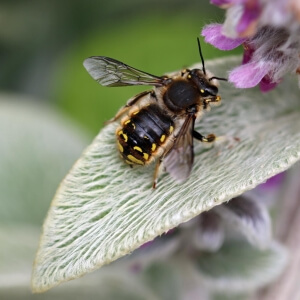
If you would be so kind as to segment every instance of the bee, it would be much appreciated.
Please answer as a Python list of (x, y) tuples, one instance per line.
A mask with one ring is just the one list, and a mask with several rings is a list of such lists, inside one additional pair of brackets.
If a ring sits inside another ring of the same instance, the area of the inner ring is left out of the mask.
[(93, 79), (103, 86), (116, 87), (134, 85), (149, 85), (155, 87), (151, 90), (142, 92), (130, 99), (125, 106), (121, 108), (111, 122), (120, 120), (120, 124), (116, 131), (117, 144), (121, 157), (130, 165), (148, 165), (156, 160), (153, 183), (153, 189), (156, 186), (161, 163), (169, 174), (179, 183), (184, 182), (190, 175), (194, 159), (193, 142), (194, 138), (202, 142), (212, 142), (217, 138), (213, 133), (205, 137), (194, 129), (195, 120), (205, 111), (209, 109), (210, 104), (218, 103), (222, 100), (218, 93), (217, 80), (225, 80), (227, 79), (208, 75), (205, 68), (200, 42), (198, 37), (198, 47), (203, 69), (185, 69), (170, 75), (157, 76), (141, 71), (112, 58), (101, 56), (95, 56), (85, 59), (84, 66)]

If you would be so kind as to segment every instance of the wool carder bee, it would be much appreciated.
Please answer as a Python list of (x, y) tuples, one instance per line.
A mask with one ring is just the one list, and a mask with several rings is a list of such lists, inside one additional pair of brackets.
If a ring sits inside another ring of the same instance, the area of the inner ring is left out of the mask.
[(216, 138), (214, 134), (204, 136), (193, 129), (196, 118), (201, 116), (202, 112), (208, 109), (211, 103), (219, 103), (222, 98), (218, 95), (217, 80), (226, 80), (226, 79), (207, 75), (199, 39), (198, 40), (199, 51), (203, 69), (185, 69), (171, 75), (157, 76), (136, 69), (114, 59), (102, 56), (95, 56), (88, 58), (84, 61), (84, 66), (93, 79), (102, 85), (112, 87), (134, 85), (147, 85), (154, 86), (153, 90), (143, 92), (130, 99), (125, 106), (121, 108), (112, 121), (120, 120), (120, 125), (116, 131), (118, 149), (125, 162), (131, 165), (147, 165), (156, 160), (153, 185), (155, 189), (161, 162), (166, 170), (177, 182), (181, 183), (187, 179), (192, 169), (194, 156), (193, 145), (193, 138), (205, 142), (213, 142)]

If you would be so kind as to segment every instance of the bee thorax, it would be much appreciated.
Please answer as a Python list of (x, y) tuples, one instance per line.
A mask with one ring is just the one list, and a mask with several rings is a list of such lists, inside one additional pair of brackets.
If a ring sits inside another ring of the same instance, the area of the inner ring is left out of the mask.
[(171, 85), (166, 91), (163, 96), (163, 99), (165, 104), (170, 110), (175, 112), (179, 112), (186, 109), (186, 108), (196, 104), (199, 102), (200, 95), (198, 90), (194, 85), (187, 81), (181, 80), (176, 80), (178, 81), (174, 81)]

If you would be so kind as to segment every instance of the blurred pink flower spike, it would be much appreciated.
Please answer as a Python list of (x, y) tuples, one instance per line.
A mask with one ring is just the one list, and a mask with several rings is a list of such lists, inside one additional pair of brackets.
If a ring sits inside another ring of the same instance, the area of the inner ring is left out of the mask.
[(233, 1), (231, 0), (210, 0), (210, 3), (217, 6), (224, 8), (226, 8), (231, 5)]
[(262, 92), (267, 92), (274, 88), (278, 83), (272, 81), (268, 74), (271, 70), (271, 67), (266, 64), (254, 62), (249, 62), (238, 67), (232, 70), (229, 74), (229, 82), (231, 82), (238, 88), (250, 88), (259, 85)]
[(264, 77), (266, 76), (269, 71), (269, 69), (262, 65), (260, 65), (255, 62), (252, 62), (245, 64), (238, 67), (232, 70), (229, 74), (229, 81), (233, 83), (237, 88), (250, 88), (255, 86), (259, 84)]
[(226, 37), (222, 32), (222, 27), (224, 27), (220, 24), (212, 24), (204, 27), (201, 34), (205, 38), (205, 42), (211, 44), (217, 48), (221, 50), (231, 50), (239, 46), (244, 42), (247, 40), (243, 38), (234, 39)]
[[(211, 0), (211, 3), (223, 8), (227, 9), (226, 19), (224, 24), (212, 24), (204, 27), (202, 34), (206, 42), (211, 44), (221, 50), (231, 50), (243, 44), (244, 48), (244, 54), (242, 65), (232, 70), (229, 74), (229, 81), (233, 83), (237, 88), (250, 88), (259, 85), (262, 92), (267, 92), (273, 89), (281, 81), (285, 74), (291, 73), (300, 75), (300, 11), (296, 9), (300, 6), (295, 6), (298, 0), (292, 0), (288, 1), (282, 0), (271, 1), (257, 0)], [(300, 84), (300, 76), (299, 77), (299, 86)]]
[(254, 32), (259, 18), (261, 13), (261, 8), (259, 4), (258, 0), (249, 0), (247, 1), (238, 1), (240, 2), (244, 2), (243, 5), (243, 12), (236, 27), (236, 31), (238, 35), (238, 36), (243, 37), (249, 36), (250, 34)]
[(269, 76), (267, 74), (266, 76), (262, 78), (261, 82), (259, 84), (260, 90), (265, 93), (266, 92), (267, 92), (273, 89), (277, 86), (279, 82), (272, 82)]
[(285, 177), (285, 172), (282, 172), (270, 178), (264, 183), (259, 185), (259, 189), (266, 190), (271, 190), (278, 189), (284, 182), (286, 175)]

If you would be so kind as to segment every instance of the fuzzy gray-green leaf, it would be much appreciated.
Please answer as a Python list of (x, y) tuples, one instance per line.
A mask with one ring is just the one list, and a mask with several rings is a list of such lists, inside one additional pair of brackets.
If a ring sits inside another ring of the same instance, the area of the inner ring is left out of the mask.
[(42, 223), (55, 189), (76, 158), (82, 151), (88, 139), (83, 132), (65, 117), (50, 107), (21, 95), (7, 94), (0, 93), (0, 201), (1, 205), (0, 214), (0, 222), (7, 224), (38, 224), (38, 227)]
[(247, 293), (263, 286), (271, 282), (280, 275), (286, 265), (287, 259), (287, 251), (281, 246), (274, 242), (269, 246), (269, 248), (262, 251), (252, 247), (248, 244), (240, 241), (230, 241), (232, 242), (225, 243), (217, 253), (203, 253), (194, 264), (196, 268), (202, 273), (201, 279), (207, 288), (214, 292), (239, 293)]
[[(120, 159), (116, 147), (114, 134), (117, 124), (111, 124), (103, 129), (73, 167), (60, 186), (49, 210), (34, 267), (32, 286), (34, 291), (40, 292), (48, 289), (64, 281), (79, 277), (132, 251), (147, 241), (189, 219), (254, 187), (273, 175), (286, 169), (300, 159), (300, 106), (299, 93), (296, 78), (286, 78), (286, 80), (270, 93), (262, 94), (258, 89), (242, 90), (234, 89), (229, 83), (221, 82), (220, 93), (223, 100), (221, 106), (213, 107), (195, 127), (202, 134), (214, 133), (219, 136), (227, 136), (230, 141), (234, 137), (240, 138), (239, 142), (219, 142), (213, 147), (207, 148), (203, 144), (195, 142), (195, 162), (190, 178), (184, 183), (179, 185), (166, 174), (160, 177), (157, 189), (151, 189), (154, 166), (131, 169)], [(207, 63), (207, 67), (217, 76), (226, 76), (226, 71), (239, 64), (240, 58), (227, 58)]]

